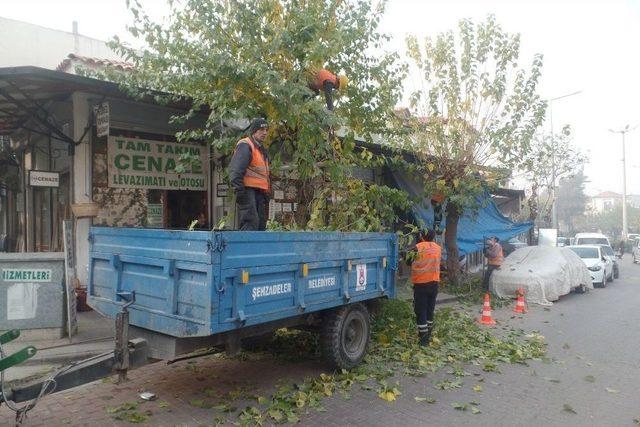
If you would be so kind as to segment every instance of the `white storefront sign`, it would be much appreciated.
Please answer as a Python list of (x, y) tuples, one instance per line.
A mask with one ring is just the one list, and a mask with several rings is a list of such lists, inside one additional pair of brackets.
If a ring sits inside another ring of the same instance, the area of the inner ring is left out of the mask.
[[(185, 190), (207, 191), (207, 176), (205, 172), (208, 149), (204, 146), (110, 136), (108, 140), (108, 186), (115, 188)], [(181, 163), (181, 158), (189, 157), (196, 158), (196, 162), (187, 162)], [(185, 169), (179, 173), (175, 169), (181, 165)]]
[(30, 170), (29, 173), (29, 185), (33, 187), (59, 187), (60, 178), (58, 172), (50, 172), (46, 171)]

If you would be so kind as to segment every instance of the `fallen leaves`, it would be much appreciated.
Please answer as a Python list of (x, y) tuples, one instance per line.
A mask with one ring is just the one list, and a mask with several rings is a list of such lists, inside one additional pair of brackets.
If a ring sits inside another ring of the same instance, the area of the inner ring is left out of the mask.
[(608, 393), (613, 394), (618, 394), (619, 392), (620, 391), (612, 388), (607, 387), (605, 388)]
[(595, 377), (592, 375), (588, 375), (584, 377), (584, 380), (588, 382), (593, 383), (595, 382)]
[(425, 402), (431, 404), (432, 404), (436, 403), (436, 399), (435, 399), (428, 397), (421, 397), (417, 396), (413, 399), (417, 402)]
[(571, 405), (565, 403), (563, 406), (563, 411), (568, 412), (573, 414), (577, 414), (577, 413), (573, 408)]
[(456, 388), (461, 388), (462, 384), (464, 383), (460, 380), (458, 379), (453, 381), (447, 380), (443, 380), (435, 384), (434, 383), (434, 388), (441, 390), (448, 390)]

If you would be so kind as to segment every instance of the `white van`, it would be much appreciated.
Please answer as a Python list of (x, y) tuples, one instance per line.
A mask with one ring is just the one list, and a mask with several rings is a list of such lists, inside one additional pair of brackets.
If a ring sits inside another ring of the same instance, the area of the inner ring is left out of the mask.
[(611, 246), (609, 240), (605, 235), (598, 233), (576, 233), (573, 245), (606, 245)]

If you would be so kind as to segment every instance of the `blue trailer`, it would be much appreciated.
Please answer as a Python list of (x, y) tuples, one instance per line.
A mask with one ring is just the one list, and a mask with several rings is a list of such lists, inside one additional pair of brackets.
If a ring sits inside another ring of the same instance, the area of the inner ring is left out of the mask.
[[(398, 247), (396, 234), (389, 233), (289, 232), (179, 231), (132, 228), (92, 227), (89, 234), (90, 246), (88, 302), (97, 312), (116, 320), (115, 350), (70, 366), (56, 378), (56, 392), (116, 373), (124, 380), (127, 370), (159, 359), (174, 360), (201, 349), (222, 348), (235, 353), (245, 341), (268, 335), (282, 326), (318, 330), (323, 354), (332, 367), (349, 369), (360, 363), (366, 353), (370, 337), (370, 313), (380, 299), (394, 297)], [(37, 382), (12, 389), (5, 398), (19, 403), (36, 397), (47, 383)]]
[(319, 329), (324, 354), (331, 365), (348, 369), (358, 364), (365, 355), (369, 340), (369, 310), (379, 298), (395, 297), (395, 272), (397, 261), (397, 237), (390, 233), (194, 231), (178, 231), (146, 229), (94, 227), (90, 231), (90, 247), (88, 304), (101, 314), (114, 319), (127, 304), (131, 337), (146, 340), (151, 358), (171, 359), (199, 348), (224, 345), (228, 351), (236, 351), (244, 339), (263, 335), (281, 327), (310, 327)]

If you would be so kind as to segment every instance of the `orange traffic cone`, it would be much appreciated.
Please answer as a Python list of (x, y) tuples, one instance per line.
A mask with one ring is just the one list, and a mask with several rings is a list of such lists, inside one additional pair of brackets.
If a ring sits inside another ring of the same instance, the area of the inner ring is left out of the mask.
[(525, 304), (524, 293), (524, 288), (520, 288), (516, 291), (517, 297), (516, 305), (514, 309), (514, 312), (519, 314), (523, 314), (527, 313), (526, 302)]
[(481, 317), (479, 320), (480, 324), (491, 326), (495, 326), (496, 324), (495, 320), (492, 317), (492, 311), (490, 303), (490, 298), (489, 293), (486, 293), (484, 298), (483, 309)]

